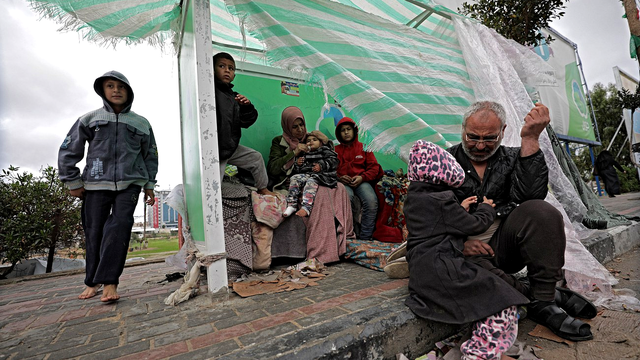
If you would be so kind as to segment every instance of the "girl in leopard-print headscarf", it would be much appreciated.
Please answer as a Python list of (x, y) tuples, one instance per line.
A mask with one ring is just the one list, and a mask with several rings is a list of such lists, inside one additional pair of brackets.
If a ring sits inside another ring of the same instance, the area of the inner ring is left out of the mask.
[(528, 299), (498, 276), (466, 259), (462, 252), (467, 236), (482, 233), (492, 224), (496, 214), (491, 200), (484, 198), (472, 215), (468, 213), (469, 204), (479, 201), (475, 196), (464, 200), (460, 205), (451, 189), (458, 187), (464, 182), (465, 173), (452, 155), (433, 143), (418, 140), (411, 149), (408, 170), (410, 184), (404, 209), (409, 236), (407, 243), (407, 260), (409, 264), (409, 284), (410, 296), (405, 302), (417, 316), (445, 323), (458, 324), (473, 323), (471, 337), (461, 345), (462, 359), (498, 359), (514, 344), (517, 334), (517, 305), (528, 303)]

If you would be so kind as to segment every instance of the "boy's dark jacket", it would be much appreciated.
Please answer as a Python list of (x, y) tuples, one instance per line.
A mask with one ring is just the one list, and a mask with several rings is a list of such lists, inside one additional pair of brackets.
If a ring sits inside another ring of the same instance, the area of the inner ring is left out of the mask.
[[(158, 153), (153, 131), (147, 119), (130, 110), (134, 95), (127, 78), (117, 71), (110, 71), (95, 80), (94, 89), (103, 100), (103, 107), (81, 116), (71, 128), (59, 150), (58, 163), (60, 180), (71, 190), (78, 189), (83, 187), (87, 190), (107, 190), (114, 191), (123, 190), (133, 183), (147, 189), (154, 189), (158, 167)], [(128, 101), (120, 114), (115, 114), (111, 106), (105, 98), (102, 83), (107, 78), (115, 78), (125, 83), (128, 87)], [(89, 143), (86, 159), (86, 164), (82, 173), (76, 164), (84, 158), (85, 143)]]
[(239, 144), (241, 136), (241, 128), (247, 128), (255, 123), (258, 116), (258, 112), (252, 104), (240, 106), (235, 98), (238, 93), (232, 90), (233, 84), (226, 84), (215, 78), (215, 90), (218, 138), (219, 155), (221, 160), (226, 160), (230, 158), (236, 150)]
[[(295, 174), (302, 174), (300, 173), (312, 174), (319, 184), (327, 187), (334, 188), (337, 184), (337, 178), (336, 171), (338, 164), (337, 154), (327, 145), (323, 145), (315, 151), (300, 155), (306, 159), (301, 166), (297, 165), (297, 158), (294, 164), (292, 173)], [(315, 163), (320, 164), (321, 171), (316, 173), (312, 169)]]
[[(363, 182), (378, 181), (383, 175), (382, 169), (373, 153), (365, 151), (362, 143), (358, 139), (358, 127), (352, 119), (345, 117), (339, 121), (336, 126), (335, 133), (336, 139), (341, 143), (334, 148), (338, 155), (339, 163), (337, 171), (338, 176), (348, 175), (351, 177), (362, 176)], [(345, 124), (351, 124), (354, 130), (354, 139), (348, 143), (344, 142), (340, 133), (340, 128)]]

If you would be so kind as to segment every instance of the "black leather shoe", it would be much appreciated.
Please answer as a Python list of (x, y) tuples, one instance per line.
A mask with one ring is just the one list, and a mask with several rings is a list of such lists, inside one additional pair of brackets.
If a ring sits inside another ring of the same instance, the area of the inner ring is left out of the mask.
[(565, 339), (573, 341), (584, 341), (594, 339), (590, 329), (590, 325), (583, 322), (571, 316), (553, 302), (544, 302), (535, 300), (528, 305), (527, 316), (534, 321), (550, 329), (555, 334)]

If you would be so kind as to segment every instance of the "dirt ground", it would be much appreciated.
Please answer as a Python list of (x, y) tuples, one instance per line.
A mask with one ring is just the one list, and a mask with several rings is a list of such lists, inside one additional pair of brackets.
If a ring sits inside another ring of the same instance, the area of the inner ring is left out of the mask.
[[(612, 311), (603, 309), (596, 318), (589, 321), (595, 338), (590, 341), (565, 343), (548, 340), (540, 337), (528, 335), (537, 326), (533, 321), (526, 319), (520, 323), (519, 335), (518, 339), (533, 348), (535, 355), (539, 358), (546, 360), (614, 360), (627, 359), (640, 360), (640, 312), (632, 311)], [(640, 248), (635, 248), (628, 252), (604, 265), (619, 281), (615, 289), (630, 289), (636, 292), (635, 297), (640, 299)]]

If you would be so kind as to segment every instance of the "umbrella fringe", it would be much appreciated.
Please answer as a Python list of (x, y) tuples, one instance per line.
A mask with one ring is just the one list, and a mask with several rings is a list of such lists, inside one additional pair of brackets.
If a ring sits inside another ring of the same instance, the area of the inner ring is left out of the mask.
[(57, 31), (64, 32), (74, 31), (80, 33), (82, 39), (92, 42), (101, 47), (115, 47), (119, 44), (123, 43), (129, 45), (147, 44), (151, 46), (165, 51), (168, 38), (174, 46), (171, 46), (172, 52), (176, 53), (175, 45), (177, 37), (177, 30), (179, 27), (179, 18), (172, 20), (170, 24), (170, 29), (157, 31), (154, 29), (141, 37), (123, 36), (115, 36), (105, 35), (94, 28), (91, 25), (80, 19), (72, 12), (68, 12), (56, 3), (52, 3), (39, 0), (27, 0), (32, 10), (39, 14), (42, 18), (49, 18), (62, 26)]

